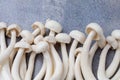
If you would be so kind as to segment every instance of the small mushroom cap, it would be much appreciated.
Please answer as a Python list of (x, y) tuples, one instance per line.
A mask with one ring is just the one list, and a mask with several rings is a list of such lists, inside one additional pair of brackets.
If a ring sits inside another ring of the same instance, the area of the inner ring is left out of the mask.
[(0, 30), (3, 29), (5, 29), (6, 31), (7, 25), (5, 22), (0, 22)]
[(37, 44), (36, 45), (32, 45), (32, 49), (35, 53), (39, 53), (47, 51), (49, 47), (49, 44), (47, 43), (48, 42), (42, 41)]
[(86, 38), (84, 33), (81, 32), (77, 30), (72, 30), (74, 31), (71, 31), (69, 35), (76, 40), (83, 44)]
[(15, 30), (16, 31), (16, 35), (19, 36), (20, 31), (21, 33), (21, 28), (16, 24), (12, 24), (10, 25), (9, 25), (7, 29), (7, 33), (5, 33), (9, 36), (7, 37), (11, 37), (11, 31)]
[(58, 34), (57, 34), (55, 38), (56, 40), (57, 41), (61, 43), (68, 43), (66, 44), (70, 43), (71, 39), (71, 38), (68, 34), (64, 33), (60, 33)]
[(17, 42), (15, 45), (15, 48), (21, 48), (26, 50), (24, 51), (28, 53), (32, 51), (31, 45), (28, 43), (24, 41), (19, 41), (21, 42)]
[(32, 26), (32, 27), (34, 30), (38, 28), (40, 29), (40, 34), (43, 35), (45, 34), (45, 28), (44, 24), (43, 24), (40, 22), (37, 21), (33, 23)]
[(57, 32), (55, 33), (60, 33), (62, 31), (62, 27), (57, 21), (51, 20), (47, 20), (45, 26), (47, 28), (51, 30), (52, 31)]
[(115, 39), (120, 40), (120, 30), (115, 30), (114, 31), (113, 30), (111, 34)]
[(36, 37), (35, 36), (34, 43), (37, 44), (41, 41), (43, 40), (43, 36), (41, 35), (40, 35)]
[(114, 37), (110, 36), (109, 35), (106, 39), (109, 45), (110, 44), (113, 48), (113, 49), (117, 49), (118, 47), (118, 43)]
[(24, 41), (25, 41), (31, 44), (34, 40), (34, 37), (31, 32), (27, 30), (23, 30), (20, 34)]
[(103, 34), (103, 31), (101, 27), (99, 27), (101, 26), (96, 23), (91, 23), (87, 25), (86, 30), (87, 35), (88, 34), (92, 31), (95, 31), (96, 33), (95, 38), (94, 36), (94, 40), (99, 40)]
[(47, 42), (52, 44), (56, 44), (56, 40), (54, 36), (46, 36), (45, 38), (44, 36), (44, 41), (48, 41)]
[(76, 56), (80, 53), (82, 52), (83, 48), (82, 47), (78, 47), (75, 51), (75, 56)]

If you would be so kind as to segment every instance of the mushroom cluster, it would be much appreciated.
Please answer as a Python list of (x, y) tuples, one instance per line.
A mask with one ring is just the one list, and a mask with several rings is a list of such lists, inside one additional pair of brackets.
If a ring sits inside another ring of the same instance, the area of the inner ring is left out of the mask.
[[(75, 80), (120, 80), (120, 65), (119, 67), (120, 61), (120, 30), (112, 30), (114, 31), (110, 35), (105, 38), (103, 31), (99, 24), (95, 23), (91, 23), (86, 26), (86, 32), (87, 36), (82, 32), (78, 30), (72, 30), (69, 34), (65, 33), (62, 33), (62, 26), (56, 21), (48, 19), (44, 24), (40, 22), (37, 21), (32, 24), (32, 28), (35, 30), (31, 32), (27, 30), (21, 30), (20, 26), (16, 24), (12, 24), (8, 26), (7, 25), (6, 23), (2, 22), (0, 22), (0, 80)], [(33, 77), (33, 73), (35, 69), (35, 65), (34, 67), (36, 55), (41, 54), (42, 52), (43, 58), (43, 62), (42, 66), (37, 75)], [(94, 56), (99, 47), (102, 50), (100, 56), (98, 65), (97, 76), (93, 73), (93, 67), (92, 65)], [(115, 54), (110, 65), (106, 68), (107, 53), (109, 53), (109, 50), (114, 50)], [(26, 56), (26, 54), (30, 54), (30, 57)], [(48, 36), (46, 33), (49, 31), (49, 32)], [(19, 37), (19, 41), (18, 39), (17, 37)], [(7, 38), (11, 38), (10, 40)], [(28, 62), (26, 61), (28, 58)], [(6, 43), (8, 42), (9, 44)]]

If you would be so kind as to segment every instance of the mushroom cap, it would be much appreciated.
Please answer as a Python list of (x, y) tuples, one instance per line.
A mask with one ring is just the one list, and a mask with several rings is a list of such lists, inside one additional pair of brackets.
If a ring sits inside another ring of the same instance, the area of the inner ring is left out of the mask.
[(7, 24), (4, 22), (0, 22), (0, 31), (2, 29), (6, 30), (7, 28)]
[(61, 43), (68, 43), (66, 44), (70, 43), (71, 39), (71, 38), (68, 34), (64, 33), (60, 33), (58, 34), (57, 34), (55, 38), (56, 40), (57, 41)]
[(54, 36), (46, 36), (45, 38), (44, 36), (44, 41), (48, 41), (47, 42), (52, 44), (56, 44), (56, 40)]
[(28, 53), (32, 51), (31, 45), (28, 43), (24, 41), (19, 41), (21, 42), (17, 42), (15, 45), (15, 48), (18, 48), (16, 49), (20, 48), (24, 49), (26, 50), (24, 51)]
[(109, 45), (110, 44), (113, 48), (113, 49), (117, 49), (118, 47), (118, 43), (114, 37), (110, 36), (109, 35), (106, 39)]
[(72, 30), (74, 31), (71, 31), (69, 35), (76, 40), (83, 44), (86, 38), (84, 33), (81, 32), (77, 30)]
[(92, 31), (95, 31), (96, 33), (95, 38), (94, 36), (94, 40), (99, 40), (103, 34), (103, 31), (99, 24), (95, 23), (91, 23), (87, 25), (86, 30), (87, 35), (88, 34)]
[(49, 44), (47, 42), (43, 41), (39, 42), (38, 44), (34, 45), (32, 45), (32, 49), (35, 53), (39, 53), (47, 51), (49, 48)]
[(76, 56), (83, 51), (83, 48), (82, 47), (78, 47), (75, 51), (75, 56)]
[(25, 41), (31, 44), (34, 40), (34, 36), (33, 35), (30, 31), (26, 30), (22, 30), (20, 33), (20, 34), (24, 41)]
[(21, 28), (16, 24), (12, 24), (10, 25), (9, 25), (7, 29), (7, 33), (5, 33), (9, 36), (7, 37), (11, 37), (11, 31), (15, 30), (16, 31), (16, 35), (19, 36), (20, 31), (21, 33)]
[(41, 35), (40, 35), (36, 37), (35, 36), (34, 43), (37, 44), (41, 41), (43, 40), (43, 36)]
[(111, 34), (115, 39), (120, 40), (120, 30), (113, 30)]
[(43, 24), (40, 22), (37, 21), (33, 23), (32, 26), (32, 27), (34, 30), (38, 28), (40, 29), (40, 34), (43, 35), (45, 34), (45, 28), (44, 24)]
[(52, 31), (57, 32), (55, 33), (60, 33), (62, 31), (62, 27), (57, 21), (51, 20), (47, 20), (45, 24), (45, 27), (51, 30)]

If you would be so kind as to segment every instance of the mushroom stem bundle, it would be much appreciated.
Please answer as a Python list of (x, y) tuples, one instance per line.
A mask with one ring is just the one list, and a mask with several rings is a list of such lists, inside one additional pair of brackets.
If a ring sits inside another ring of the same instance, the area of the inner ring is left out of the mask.
[(76, 48), (78, 44), (79, 41), (82, 45), (83, 44), (85, 40), (85, 36), (84, 33), (81, 32), (77, 30), (72, 30), (74, 31), (71, 31), (69, 35), (74, 39), (71, 46), (69, 54), (69, 68), (67, 76), (67, 78), (65, 79), (69, 80), (73, 80), (75, 76), (73, 75), (75, 75), (74, 72), (74, 64), (75, 58), (74, 53)]
[(89, 49), (93, 39), (97, 40), (98, 44), (100, 47), (104, 47), (105, 45), (105, 37), (104, 37), (102, 29), (98, 24), (94, 23), (91, 23), (87, 25), (86, 32), (89, 34), (84, 43), (82, 52), (81, 53), (81, 61), (80, 59), (81, 63), (81, 68), (83, 75), (85, 79), (86, 80), (90, 80), (88, 79), (95, 80), (96, 80), (96, 79), (89, 64), (89, 56), (88, 52), (89, 54)]
[(68, 55), (66, 47), (66, 44), (69, 44), (71, 40), (70, 36), (65, 33), (60, 33), (58, 34), (57, 34), (55, 38), (56, 38), (57, 41), (61, 43), (61, 50), (62, 54), (63, 66), (64, 70), (63, 75), (61, 80), (64, 80), (66, 77), (68, 70), (68, 61), (69, 63), (68, 59)]

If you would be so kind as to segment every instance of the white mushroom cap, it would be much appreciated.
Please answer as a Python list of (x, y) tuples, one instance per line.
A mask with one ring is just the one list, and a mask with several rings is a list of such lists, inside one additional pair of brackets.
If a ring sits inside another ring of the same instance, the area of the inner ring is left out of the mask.
[(32, 49), (35, 53), (39, 53), (47, 51), (49, 47), (49, 44), (47, 43), (48, 42), (42, 41), (37, 44), (36, 45), (32, 45)]
[(92, 39), (97, 40), (98, 40), (98, 44), (100, 48), (102, 48), (106, 45), (106, 41), (104, 36), (102, 28), (100, 27), (101, 26), (96, 23), (91, 23), (87, 25), (86, 30), (87, 35), (88, 34), (92, 31), (95, 31), (96, 33), (95, 37)]
[(3, 29), (5, 29), (6, 31), (7, 25), (5, 22), (0, 22), (0, 30)]
[(56, 40), (57, 41), (61, 43), (68, 43), (66, 44), (70, 43), (71, 39), (71, 38), (68, 34), (64, 33), (60, 33), (58, 34), (57, 34), (55, 38)]
[(47, 42), (52, 44), (56, 44), (56, 40), (54, 36), (46, 36), (45, 38), (44, 36), (44, 41), (48, 41)]
[(46, 34), (45, 33), (45, 28), (44, 24), (43, 24), (40, 22), (37, 21), (32, 24), (32, 27), (34, 30), (38, 28), (40, 29), (41, 36), (42, 35)]
[(72, 30), (74, 31), (71, 31), (69, 35), (73, 38), (77, 40), (78, 41), (83, 44), (86, 38), (84, 33), (81, 32), (77, 30)]
[(113, 48), (113, 49), (117, 49), (118, 45), (118, 43), (114, 37), (110, 36), (109, 35), (106, 39), (109, 45), (110, 44)]
[(51, 20), (47, 20), (45, 24), (45, 27), (51, 30), (52, 31), (57, 32), (55, 33), (60, 33), (62, 31), (62, 27), (57, 21)]
[(23, 30), (20, 34), (24, 41), (25, 41), (31, 44), (34, 40), (34, 37), (31, 32), (27, 30)]
[(7, 37), (11, 37), (11, 31), (14, 30), (16, 31), (16, 35), (19, 36), (20, 31), (21, 33), (21, 28), (16, 24), (12, 24), (10, 25), (9, 25), (7, 29), (7, 33), (5, 33), (9, 36)]
[(15, 48), (18, 48), (16, 49), (21, 48), (26, 50), (24, 51), (28, 53), (32, 51), (31, 45), (28, 43), (23, 41), (19, 41), (21, 42), (17, 42), (15, 45)]
[(115, 30), (114, 31), (113, 30), (111, 34), (115, 39), (120, 40), (120, 30)]
[(38, 35), (40, 36), (35, 37), (34, 42), (36, 44), (43, 40), (43, 36), (42, 35)]

